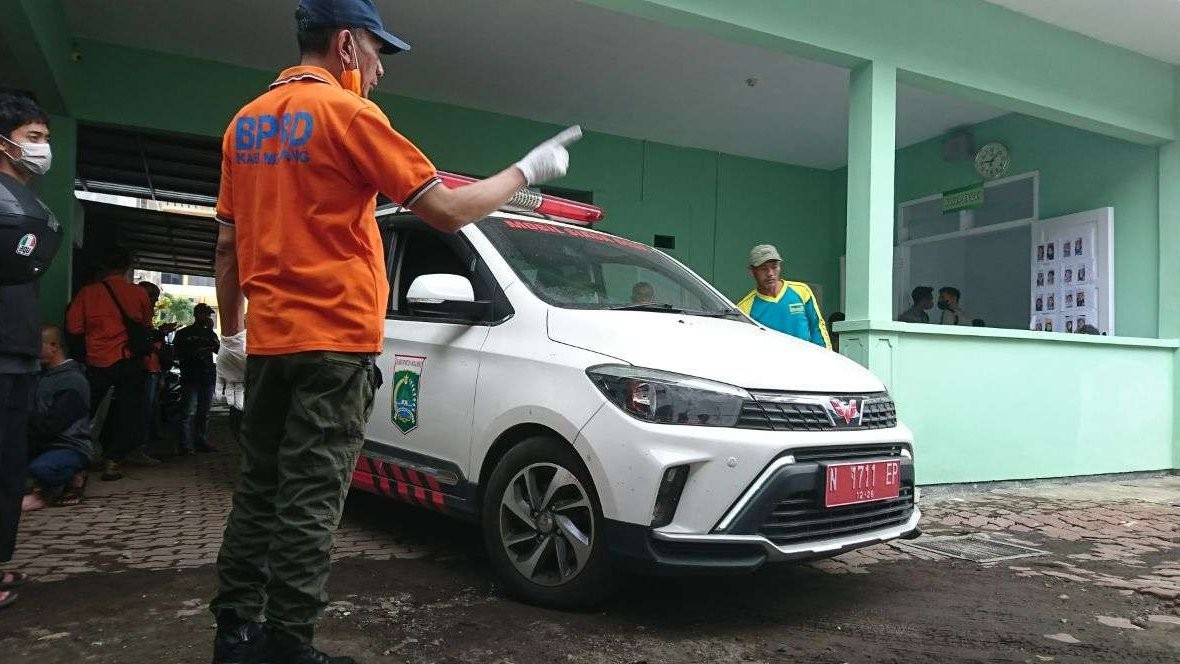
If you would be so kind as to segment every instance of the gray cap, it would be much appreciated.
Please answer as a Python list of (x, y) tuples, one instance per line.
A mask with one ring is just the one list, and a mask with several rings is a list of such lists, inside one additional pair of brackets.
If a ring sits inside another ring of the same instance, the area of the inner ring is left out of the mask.
[(767, 244), (761, 244), (752, 248), (749, 255), (749, 267), (757, 267), (771, 260), (782, 260), (777, 250), (773, 245)]

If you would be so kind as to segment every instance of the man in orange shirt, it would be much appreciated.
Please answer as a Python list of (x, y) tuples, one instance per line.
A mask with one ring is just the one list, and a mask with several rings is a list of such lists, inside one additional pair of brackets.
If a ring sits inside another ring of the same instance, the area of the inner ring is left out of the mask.
[[(383, 346), (383, 324), (389, 293), (382, 244), (374, 216), (376, 194), (380, 191), (437, 228), (453, 232), (502, 206), (522, 187), (564, 175), (569, 163), (565, 146), (581, 135), (575, 127), (535, 148), (519, 162), (488, 179), (452, 190), (442, 184), (432, 163), (409, 141), (393, 129), (381, 108), (366, 99), (384, 72), (379, 56), (408, 50), (410, 46), (385, 30), (371, 0), (302, 0), (296, 14), (301, 64), (283, 71), (267, 92), (246, 105), (232, 120), (224, 136), (222, 175), (217, 211), (220, 228), (216, 261), (218, 301), (224, 337), (217, 362), (221, 381), (246, 384), (241, 433), (242, 471), (218, 560), (220, 592), (210, 605), (218, 623), (213, 662), (350, 663), (352, 658), (330, 657), (312, 647), (314, 625), (326, 604), (325, 586), (333, 537), (379, 379), (373, 359)], [(247, 357), (242, 372), (243, 294), (249, 298)]]
[(134, 325), (150, 326), (153, 311), (147, 293), (125, 277), (133, 265), (131, 255), (126, 249), (116, 246), (105, 251), (100, 262), (102, 271), (98, 280), (82, 288), (70, 304), (66, 313), (66, 325), (69, 333), (84, 336), (86, 355), (87, 375), (91, 388), (91, 410), (96, 411), (110, 387), (114, 389), (113, 400), (103, 435), (104, 468), (101, 478), (108, 481), (122, 479), (121, 463), (125, 460), (146, 465), (153, 465), (159, 462), (147, 456), (142, 449), (146, 442), (143, 412), (147, 374), (143, 355), (136, 353), (131, 346), (124, 313)]

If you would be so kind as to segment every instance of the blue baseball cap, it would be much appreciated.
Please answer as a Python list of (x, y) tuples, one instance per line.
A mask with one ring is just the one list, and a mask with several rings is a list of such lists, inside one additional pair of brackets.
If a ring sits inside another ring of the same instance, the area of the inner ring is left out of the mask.
[(345, 28), (362, 27), (368, 30), (384, 43), (380, 50), (381, 54), (392, 54), (410, 50), (410, 45), (386, 30), (372, 0), (301, 0), (296, 15), (300, 27), (312, 27)]

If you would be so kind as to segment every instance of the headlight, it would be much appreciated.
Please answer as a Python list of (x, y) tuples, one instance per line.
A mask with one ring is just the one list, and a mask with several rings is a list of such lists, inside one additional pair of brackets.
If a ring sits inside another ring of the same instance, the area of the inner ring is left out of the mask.
[(739, 420), (743, 401), (751, 399), (749, 393), (742, 389), (723, 383), (663, 371), (620, 365), (602, 365), (587, 369), (587, 375), (611, 402), (635, 418), (653, 423), (704, 426), (733, 427)]

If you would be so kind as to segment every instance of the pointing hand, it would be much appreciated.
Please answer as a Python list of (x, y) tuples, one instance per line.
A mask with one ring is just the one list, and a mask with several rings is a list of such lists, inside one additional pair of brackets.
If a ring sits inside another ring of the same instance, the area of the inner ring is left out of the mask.
[(565, 175), (568, 169), (569, 161), (569, 155), (566, 147), (580, 139), (582, 135), (581, 126), (575, 125), (564, 130), (552, 138), (537, 146), (515, 165), (520, 169), (529, 185), (539, 184)]

